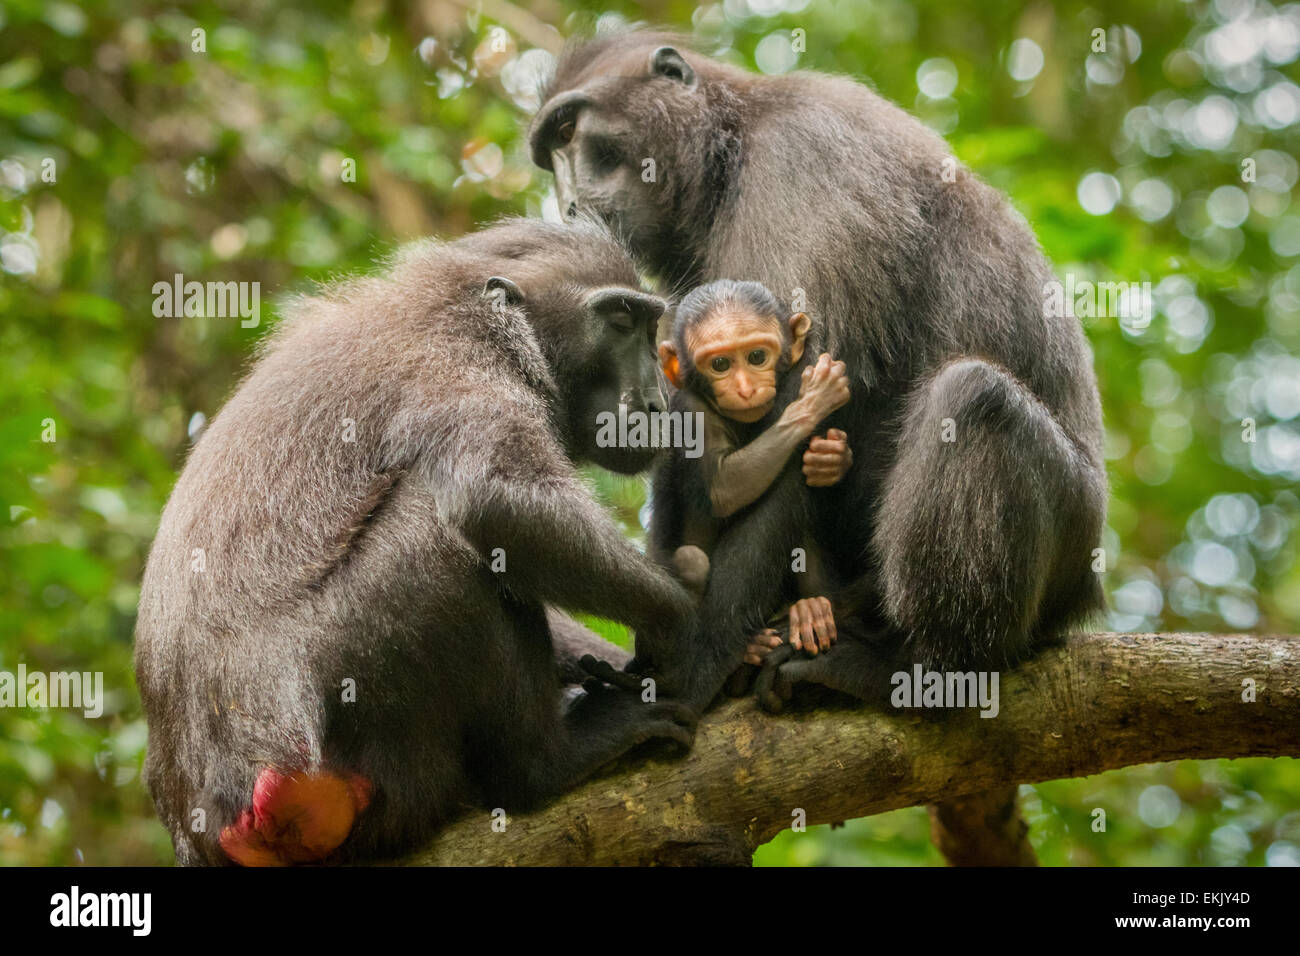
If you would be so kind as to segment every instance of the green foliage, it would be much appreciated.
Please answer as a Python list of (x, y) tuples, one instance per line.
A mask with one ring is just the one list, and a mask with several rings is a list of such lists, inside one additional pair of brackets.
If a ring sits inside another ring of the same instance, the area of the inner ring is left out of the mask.
[[(1103, 391), (1113, 494), (1104, 572), (1117, 630), (1295, 631), (1300, 622), (1296, 481), (1300, 476), (1300, 222), (1290, 204), (1296, 178), (1296, 8), (1246, 3), (1044, 4), (822, 0), (777, 2), (517, 3), (510, 33), (458, 2), (274, 3), (9, 0), (0, 10), (0, 313), (0, 669), (102, 671), (109, 698), (99, 719), (71, 710), (0, 709), (0, 862), (152, 863), (171, 859), (138, 780), (146, 735), (131, 675), (130, 644), (140, 575), (159, 514), (185, 456), (190, 432), (219, 409), (275, 315), (274, 300), (311, 281), (368, 268), (406, 237), (460, 234), (505, 212), (540, 213), (548, 181), (530, 168), (520, 135), (528, 107), (529, 38), (546, 35), (536, 16), (572, 11), (563, 33), (610, 10), (695, 30), (705, 47), (770, 71), (791, 65), (852, 74), (944, 131), (961, 159), (1014, 198), (1065, 278), (1153, 282), (1156, 313), (1145, 329), (1106, 318), (1085, 319)], [(1146, 767), (1026, 788), (1034, 840), (1046, 863), (1262, 863), (1300, 859), (1300, 772), (1293, 761), (1244, 760)], [(781, 837), (758, 853), (759, 863), (938, 863), (921, 809)], [(261, 282), (263, 321), (254, 329), (223, 317), (155, 318), (153, 284), (186, 279)], [(592, 477), (631, 535), (640, 536), (641, 483)], [(1091, 831), (1093, 809), (1107, 810), (1107, 832)], [(1093, 52), (1094, 28), (1105, 31), (1109, 53)], [(1242, 181), (1244, 159), (1256, 160), (1256, 181)], [(1243, 442), (1243, 419), (1254, 419), (1255, 443)], [(793, 56), (789, 32), (799, 29), (805, 49)]]

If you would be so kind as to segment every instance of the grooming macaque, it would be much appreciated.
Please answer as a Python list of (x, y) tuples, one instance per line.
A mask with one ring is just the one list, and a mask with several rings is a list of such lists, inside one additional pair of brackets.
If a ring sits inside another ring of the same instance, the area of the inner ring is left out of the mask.
[[(815, 652), (828, 649), (836, 635), (823, 559), (813, 536), (809, 492), (794, 453), (806, 444), (821, 421), (850, 398), (845, 365), (824, 354), (812, 363), (805, 348), (811, 322), (807, 314), (784, 310), (770, 291), (758, 283), (721, 280), (693, 290), (676, 309), (672, 339), (659, 344), (660, 365), (676, 390), (671, 407), (685, 414), (702, 413), (705, 424), (703, 456), (693, 460), (679, 451), (665, 458), (655, 477), (651, 554), (661, 562), (670, 559), (679, 576), (709, 601), (726, 597), (729, 578), (737, 571), (745, 574), (760, 560), (786, 572), (787, 581), (768, 596), (769, 605), (790, 596), (791, 644)], [(727, 568), (710, 559), (721, 536), (753, 520), (763, 529), (763, 538), (740, 531), (747, 551), (738, 569)], [(775, 631), (765, 631), (746, 652), (747, 663), (759, 664), (766, 649), (780, 643)], [(752, 518), (746, 510), (766, 494), (774, 497), (771, 505)], [(710, 597), (703, 576), (710, 570), (720, 577), (707, 585), (719, 589)], [(764, 620), (771, 608), (754, 610)]]
[(278, 864), (382, 858), (410, 850), (468, 805), (519, 811), (550, 798), (641, 742), (662, 737), (689, 747), (696, 713), (680, 704), (593, 686), (564, 709), (559, 684), (574, 668), (556, 662), (555, 639), (573, 646), (569, 658), (599, 650), (600, 641), (546, 605), (623, 620), (657, 655), (691, 633), (694, 599), (673, 577), (638, 553), (587, 491), (571, 462), (584, 459), (627, 474), (647, 467), (652, 450), (596, 447), (595, 415), (623, 404), (647, 413), (659, 400), (652, 342), (664, 301), (640, 292), (631, 261), (606, 231), (516, 219), (450, 242), (415, 245), (385, 274), (341, 284), (293, 305), (251, 371), (197, 443), (166, 507), (144, 577), (136, 635), (136, 669), (150, 732), (145, 778), (182, 863)]
[[(942, 139), (911, 116), (850, 79), (803, 71), (762, 77), (692, 52), (666, 33), (632, 31), (602, 34), (563, 53), (529, 132), (533, 160), (553, 173), (561, 211), (598, 215), (627, 238), (640, 264), (670, 288), (691, 288), (722, 277), (745, 276), (773, 289), (803, 289), (823, 347), (852, 369), (852, 399), (829, 419), (873, 458), (816, 497), (810, 526), (835, 579), (846, 582), (846, 599), (832, 593), (839, 639), (829, 652), (810, 659), (786, 645), (768, 656), (758, 690), (762, 705), (778, 709), (798, 681), (816, 682), (874, 701), (887, 701), (891, 674), (919, 662), (929, 671), (1008, 668), (1104, 603), (1090, 560), (1103, 526), (1107, 493), (1100, 410), (1090, 354), (1076, 320), (1043, 314), (1041, 289), (1053, 276), (1028, 226), (1001, 195), (955, 162)], [(707, 703), (743, 654), (753, 624), (747, 610), (766, 605), (779, 582), (757, 553), (728, 555), (727, 564), (755, 566), (731, 579), (729, 600), (703, 603), (696, 633), (677, 646), (639, 649), (634, 665), (655, 664), (664, 689), (684, 688), (693, 701)], [(654, 157), (657, 175), (647, 182), (640, 176), (645, 157)], [(672, 511), (656, 496), (655, 522)], [(860, 609), (847, 620), (841, 601)]]

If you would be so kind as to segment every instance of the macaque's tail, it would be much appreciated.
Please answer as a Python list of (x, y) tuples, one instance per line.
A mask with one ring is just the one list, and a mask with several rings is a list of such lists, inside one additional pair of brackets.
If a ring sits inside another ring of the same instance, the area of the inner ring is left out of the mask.
[(326, 771), (284, 773), (269, 766), (260, 772), (253, 791), (252, 805), (242, 810), (233, 824), (222, 828), (219, 840), (222, 850), (232, 861), (245, 866), (283, 866), (321, 861), (335, 851), (348, 837), (359, 814), (370, 804), (371, 783), (358, 775), (340, 775)]

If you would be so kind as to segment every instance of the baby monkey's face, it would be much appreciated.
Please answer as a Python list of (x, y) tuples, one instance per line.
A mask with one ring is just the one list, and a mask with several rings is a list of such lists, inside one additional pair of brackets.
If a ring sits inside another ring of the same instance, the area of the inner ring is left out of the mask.
[(749, 423), (758, 421), (771, 409), (776, 398), (778, 368), (785, 342), (781, 323), (773, 318), (733, 312), (720, 312), (707, 316), (688, 332), (686, 339), (694, 368), (711, 388), (713, 403), (724, 416), (740, 422)]

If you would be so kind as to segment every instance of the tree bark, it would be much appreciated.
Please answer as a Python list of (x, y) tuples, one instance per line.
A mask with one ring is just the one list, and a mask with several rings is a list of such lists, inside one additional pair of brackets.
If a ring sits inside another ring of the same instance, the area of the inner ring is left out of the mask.
[(981, 828), (1001, 828), (1003, 853), (1028, 849), (1012, 798), (1017, 784), (1088, 775), (1134, 764), (1198, 758), (1300, 755), (1300, 637), (1194, 634), (1095, 634), (1077, 636), (1001, 677), (998, 716), (982, 719), (977, 711), (874, 710), (815, 688), (799, 687), (790, 711), (774, 718), (759, 711), (751, 699), (730, 700), (704, 717), (692, 753), (681, 759), (635, 755), (538, 812), (510, 817), (504, 832), (494, 832), (488, 810), (472, 812), (449, 826), (425, 849), (405, 861), (417, 865), (543, 865), (748, 864), (753, 850), (804, 815), (809, 825), (850, 819), (914, 805), (941, 804), (933, 813), (939, 845), (969, 860)]

